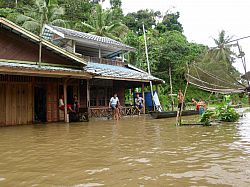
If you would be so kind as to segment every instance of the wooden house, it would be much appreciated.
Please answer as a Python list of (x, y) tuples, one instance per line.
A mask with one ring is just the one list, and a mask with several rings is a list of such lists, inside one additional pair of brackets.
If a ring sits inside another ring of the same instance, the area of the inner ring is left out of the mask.
[[(63, 111), (59, 109), (58, 100), (63, 94), (64, 98), (64, 104), (71, 103), (74, 95), (78, 96), (81, 107), (86, 108), (89, 112), (89, 117), (99, 117), (107, 115), (109, 99), (115, 91), (118, 95), (121, 103), (125, 107), (124, 97), (126, 89), (141, 87), (144, 93), (144, 87), (148, 85), (150, 80), (156, 85), (163, 81), (135, 67), (124, 62), (124, 53), (136, 50), (131, 47), (106, 37), (102, 37), (72, 30), (48, 25), (45, 26), (42, 38), (1, 17), (0, 20), (0, 101), (2, 109), (0, 111), (0, 125), (16, 125), (46, 122), (68, 121), (67, 114), (67, 106)], [(124, 114), (131, 114), (131, 108), (124, 107)]]
[(0, 116), (0, 125), (13, 125), (28, 124), (36, 122), (56, 122), (62, 120), (66, 120), (67, 109), (61, 112), (58, 108), (58, 99), (60, 95), (64, 95), (64, 100), (65, 104), (70, 102), (74, 94), (78, 96), (82, 105), (87, 107), (87, 92), (88, 80), (92, 78), (93, 73), (87, 73), (84, 68), (87, 64), (85, 60), (43, 39), (3, 18), (0, 18), (0, 101), (1, 105)]
[[(43, 33), (43, 37), (55, 44), (68, 51), (73, 53), (82, 58), (88, 63), (84, 68), (88, 72), (95, 73), (94, 77), (89, 81), (90, 105), (89, 112), (90, 110), (90, 116), (98, 117), (107, 115), (109, 101), (113, 94), (117, 92), (121, 105), (125, 106), (124, 96), (126, 89), (132, 89), (140, 87), (143, 93), (145, 86), (148, 86), (151, 80), (154, 84), (159, 84), (163, 82), (163, 80), (157, 78), (140, 69), (137, 68), (125, 62), (124, 54), (135, 51), (135, 48), (122, 43), (107, 37), (104, 37), (77, 31), (56, 26), (45, 25)], [(127, 111), (123, 111), (125, 115), (131, 111), (129, 107), (122, 107)]]

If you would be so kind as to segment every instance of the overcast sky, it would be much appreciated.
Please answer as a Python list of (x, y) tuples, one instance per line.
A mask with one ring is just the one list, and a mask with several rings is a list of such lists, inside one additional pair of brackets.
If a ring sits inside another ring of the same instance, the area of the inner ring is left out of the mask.
[[(207, 45), (211, 47), (214, 46), (213, 39), (211, 38), (217, 38), (219, 31), (224, 29), (228, 35), (233, 36), (235, 39), (246, 36), (250, 36), (250, 0), (122, 0), (122, 7), (125, 13), (132, 12), (142, 9), (148, 9), (159, 10), (163, 13), (170, 9), (173, 11), (180, 11), (180, 17), (179, 22), (183, 25), (184, 29), (184, 33), (188, 40)], [(250, 70), (250, 38), (243, 40), (238, 41), (246, 55), (247, 69)], [(237, 62), (236, 67), (243, 73), (242, 65)], [(109, 0), (105, 0), (107, 1), (103, 4), (106, 6), (109, 4)]]

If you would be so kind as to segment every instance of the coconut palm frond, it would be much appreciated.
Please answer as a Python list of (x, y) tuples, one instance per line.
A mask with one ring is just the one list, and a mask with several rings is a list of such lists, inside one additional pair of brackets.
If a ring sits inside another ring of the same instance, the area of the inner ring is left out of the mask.
[(103, 19), (103, 11), (101, 5), (97, 4), (96, 7), (95, 12), (96, 10), (96, 26), (98, 26), (100, 28), (104, 26)]
[(21, 26), (24, 28), (28, 30), (37, 34), (39, 34), (39, 33), (41, 26), (38, 22), (34, 21), (25, 21), (23, 25)]
[(31, 17), (21, 14), (17, 16), (16, 21), (18, 23), (22, 23), (28, 21), (34, 21), (36, 20)]
[(66, 23), (65, 20), (61, 19), (57, 19), (53, 20), (52, 22), (49, 22), (53, 25), (63, 27), (65, 28), (66, 27)]
[(117, 37), (110, 33), (105, 33), (105, 36), (113, 39), (119, 41), (121, 41), (121, 39)]
[(49, 19), (52, 20), (57, 19), (58, 18), (62, 16), (62, 14), (63, 16), (65, 12), (64, 8), (60, 7), (56, 6), (58, 7), (49, 8), (49, 16), (50, 14)]
[(52, 6), (57, 5), (58, 1), (57, 3), (57, 0), (49, 0), (48, 2), (48, 6)]
[(79, 22), (81, 23), (76, 23), (75, 26), (75, 28), (77, 28), (83, 31), (88, 32), (95, 32), (96, 30), (94, 27), (84, 22)]
[(127, 26), (121, 23), (114, 23), (114, 24), (107, 26), (104, 27), (106, 31), (111, 32), (116, 31), (118, 29), (126, 29), (127, 30), (128, 29)]

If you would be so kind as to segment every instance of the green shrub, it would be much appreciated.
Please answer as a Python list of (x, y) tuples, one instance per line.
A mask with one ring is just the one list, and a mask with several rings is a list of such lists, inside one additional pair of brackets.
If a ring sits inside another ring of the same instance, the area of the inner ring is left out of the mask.
[(201, 117), (200, 122), (202, 122), (206, 125), (210, 125), (211, 120), (215, 113), (213, 112), (215, 111), (208, 110), (207, 111), (203, 113)]
[(211, 120), (214, 119), (221, 121), (228, 122), (234, 122), (238, 120), (240, 116), (235, 110), (235, 109), (229, 106), (225, 105), (221, 105), (217, 107), (215, 111), (208, 110), (204, 113), (203, 113), (201, 117), (200, 122), (202, 122), (206, 125), (210, 125)]
[(230, 122), (234, 122), (238, 120), (240, 116), (235, 110), (235, 109), (229, 106), (220, 107), (222, 106), (219, 107), (216, 109), (217, 119), (221, 121)]

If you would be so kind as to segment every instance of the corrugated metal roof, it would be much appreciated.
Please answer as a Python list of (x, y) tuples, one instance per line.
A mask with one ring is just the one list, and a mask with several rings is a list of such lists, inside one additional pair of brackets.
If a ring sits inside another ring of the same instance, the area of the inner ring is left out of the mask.
[(18, 68), (29, 69), (40, 70), (53, 71), (57, 71), (74, 72), (79, 73), (84, 72), (83, 70), (68, 68), (61, 67), (47, 66), (42, 66), (31, 64), (27, 64), (13, 63), (15, 62), (11, 63), (11, 62), (0, 61), (0, 67)]
[(92, 73), (96, 73), (97, 75), (97, 77), (108, 78), (113, 79), (111, 78), (123, 80), (140, 81), (149, 81), (164, 82), (164, 81), (149, 74), (145, 72), (142, 72), (131, 69), (124, 67), (97, 63), (90, 62), (87, 64), (88, 65), (84, 67), (87, 72)]
[[(121, 49), (121, 50), (134, 51), (135, 51), (135, 48), (132, 47), (117, 41), (113, 39), (107, 37), (99, 36), (88, 33), (77, 31), (56, 26), (48, 25), (47, 26), (46, 24), (45, 29), (49, 29), (54, 32), (55, 31), (59, 32), (63, 34), (65, 38), (70, 37), (72, 37), (88, 41), (90, 41), (94, 42), (98, 44), (102, 44), (106, 45), (110, 47), (110, 46)], [(49, 37), (50, 36), (48, 32), (48, 34), (44, 33), (45, 37)]]

